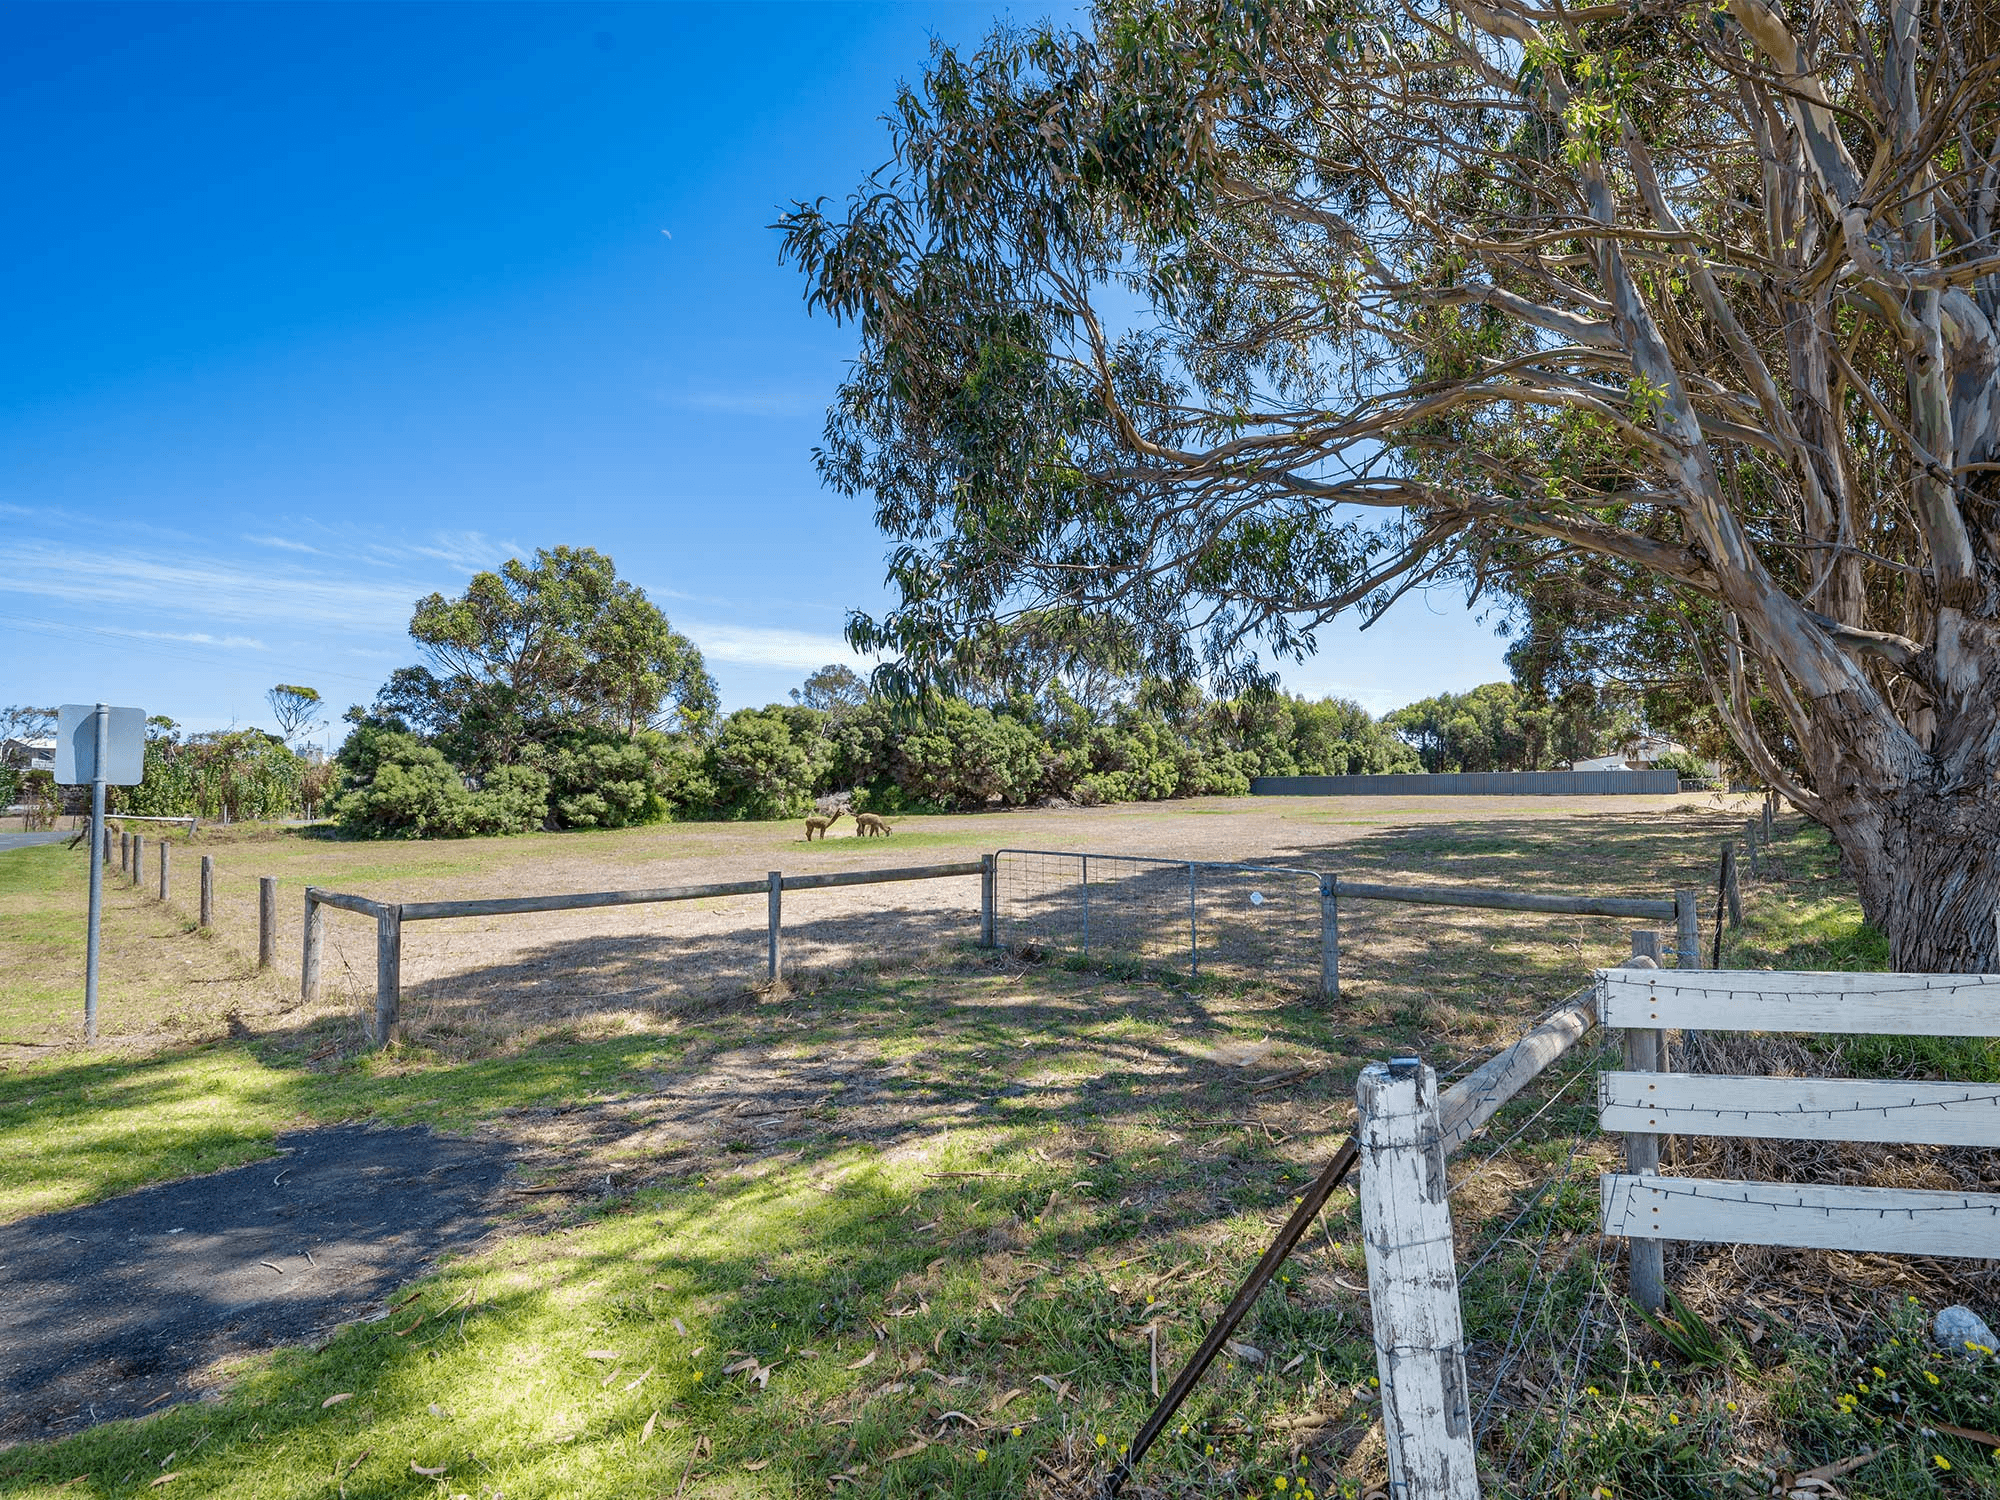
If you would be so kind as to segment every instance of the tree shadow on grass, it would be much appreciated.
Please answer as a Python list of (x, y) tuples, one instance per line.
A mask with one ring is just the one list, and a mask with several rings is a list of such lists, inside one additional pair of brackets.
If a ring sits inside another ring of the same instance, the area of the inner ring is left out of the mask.
[(0, 1225), (0, 1265), (6, 1266), (7, 1296), (0, 1300), (0, 1442), (44, 1438), (201, 1394), (192, 1382), (219, 1359), (296, 1341), (373, 1311), (375, 1303), (446, 1250), (467, 1248), (483, 1234), (509, 1160), (505, 1142), (443, 1139), (421, 1129), (386, 1130), (349, 1126), (284, 1134), (271, 1144), (281, 1159), (148, 1187), (98, 1204)]

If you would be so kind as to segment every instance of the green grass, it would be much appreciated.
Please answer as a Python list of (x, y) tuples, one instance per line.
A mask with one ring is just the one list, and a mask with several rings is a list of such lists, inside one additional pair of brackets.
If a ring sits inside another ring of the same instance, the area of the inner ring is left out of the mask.
[[(226, 1399), (0, 1455), (0, 1495), (41, 1495), (84, 1473), (70, 1494), (133, 1494), (166, 1471), (183, 1492), (222, 1496), (322, 1495), (335, 1471), (355, 1496), (420, 1484), (408, 1465), (449, 1468), (452, 1492), (484, 1483), (514, 1496), (671, 1492), (703, 1439), (690, 1493), (800, 1494), (848, 1472), (871, 1494), (1017, 1494), (1045, 1463), (1069, 1467), (1128, 1437), (1149, 1404), (1146, 1344), (1132, 1330), (1157, 1319), (1164, 1367), (1178, 1365), (1317, 1161), (1253, 1131), (1189, 1124), (1251, 1107), (1241, 1069), (1147, 1072), (1149, 1051), (1180, 1036), (1161, 1011), (1230, 1000), (1129, 987), (1107, 1008), (1090, 977), (1055, 969), (1008, 977), (970, 960), (942, 974), (898, 976), (694, 1020), (677, 1036), (598, 1040), (452, 1065), (404, 1048), (313, 1073), (298, 1040), (211, 1046), (136, 1060), (74, 1060), (8, 1075), (0, 1096), (0, 1159), (41, 1164), (3, 1179), (11, 1212), (30, 1194), (83, 1202), (152, 1176), (208, 1169), (257, 1156), (282, 1124), (353, 1117), (463, 1125), (536, 1102), (580, 1102), (662, 1085), (775, 1030), (804, 1057), (835, 1040), (903, 1069), (928, 1112), (890, 1142), (853, 1139), (835, 1090), (781, 1150), (712, 1148), (680, 1162), (676, 1179), (543, 1226), (433, 1278), (394, 1320), (347, 1330), (323, 1351), (288, 1350), (244, 1366)], [(1220, 1371), (1189, 1410), (1190, 1432), (1154, 1458), (1191, 1494), (1267, 1479), (1289, 1461), (1282, 1444), (1240, 1429), (1301, 1405), (1348, 1405), (1367, 1379), (1368, 1347), (1329, 1275), (1362, 1275), (1344, 1195), (1326, 1231), (1350, 1247), (1293, 1269), (1242, 1332), (1267, 1358)], [(1325, 1036), (1323, 1019), (1268, 1010), (1205, 1029), (1208, 1040)], [(723, 1367), (751, 1354), (772, 1372), (762, 1387)], [(1227, 1149), (1190, 1156), (1188, 1134)]]
[[(1368, 1058), (1414, 1049), (1442, 1063), (1485, 1055), (1617, 950), (1615, 923), (1491, 922), (1400, 910), (1358, 914), (1348, 997), (1332, 1015), (1267, 987), (950, 954), (918, 968), (833, 976), (791, 992), (691, 1008), (641, 1030), (550, 1027), (472, 1057), (419, 1043), (354, 1055), (330, 1023), (280, 1017), (250, 1038), (90, 1057), (71, 1051), (0, 1071), (0, 1217), (97, 1200), (142, 1183), (257, 1159), (286, 1127), (359, 1118), (501, 1132), (623, 1118), (634, 1135), (560, 1144), (551, 1179), (595, 1181), (634, 1151), (653, 1181), (579, 1207), (541, 1196), (508, 1218), (505, 1238), (416, 1285), (394, 1316), (242, 1364), (219, 1399), (0, 1453), (0, 1497), (123, 1496), (158, 1492), (210, 1496), (756, 1496), (1070, 1493), (1129, 1437), (1151, 1405), (1146, 1326), (1159, 1327), (1162, 1379), (1178, 1369), (1348, 1123), (1353, 1071)], [(1889, 1301), (1842, 1346), (1775, 1323), (1722, 1326), (1730, 1360), (1690, 1369), (1628, 1316), (1578, 1369), (1566, 1361), (1587, 1308), (1619, 1309), (1617, 1267), (1597, 1256), (1595, 1174), (1616, 1152), (1595, 1130), (1589, 1055), (1577, 1055), (1509, 1106), (1453, 1170), (1462, 1265), (1507, 1232), (1462, 1290), (1478, 1373), (1515, 1339), (1540, 1397), (1508, 1389), (1484, 1451), (1491, 1495), (1678, 1497), (1771, 1493), (1772, 1475), (1884, 1448), (1839, 1486), (1855, 1498), (1992, 1494), (2000, 1475), (1974, 1442), (1919, 1438), (1926, 1421), (1990, 1429), (1995, 1383), (1920, 1347), (1916, 1307)], [(1276, 1494), (1354, 1495), (1380, 1475), (1355, 1210), (1344, 1190), (1237, 1335), (1264, 1358), (1226, 1360), (1201, 1385), (1140, 1476), (1164, 1496)], [(1712, 828), (1615, 821), (1576, 845), (1566, 822), (1517, 819), (1503, 837), (1486, 827), (1393, 829), (1344, 851), (1343, 868), (1569, 886), (1621, 870), (1625, 888), (1682, 885)], [(1864, 967), (1875, 939), (1810, 836), (1787, 834), (1778, 877), (1755, 886), (1728, 961)], [(819, 1084), (776, 1134), (728, 1125), (687, 1141), (646, 1134), (701, 1088), (753, 1063)], [(0, 859), (0, 923), (24, 915), (28, 946), (69, 896), (56, 863), (22, 874)], [(185, 956), (196, 979), (232, 971), (230, 954), (135, 902), (119, 940)], [(854, 1064), (840, 1077), (812, 1073), (836, 1056)], [(1289, 1083), (1265, 1082), (1314, 1063), (1324, 1071)], [(412, 868), (380, 849), (386, 880)]]

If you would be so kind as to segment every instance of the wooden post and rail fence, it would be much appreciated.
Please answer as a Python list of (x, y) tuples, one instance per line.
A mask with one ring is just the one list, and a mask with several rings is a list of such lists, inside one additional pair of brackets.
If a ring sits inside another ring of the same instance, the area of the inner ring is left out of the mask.
[[(354, 912), (377, 922), (375, 1039), (386, 1039), (401, 1011), (402, 923), (649, 904), (765, 894), (767, 939), (766, 977), (774, 982), (784, 974), (783, 917), (785, 893), (880, 883), (980, 876), (979, 946), (1001, 945), (1000, 864), (1004, 856), (1047, 852), (1004, 850), (974, 860), (927, 866), (789, 875), (775, 871), (759, 879), (651, 889), (392, 903), (314, 886), (306, 888), (300, 992), (317, 999), (321, 986), (325, 907)], [(1316, 884), (1319, 922), (1318, 993), (1327, 1001), (1340, 994), (1340, 910), (1342, 901), (1380, 901), (1449, 907), (1673, 922), (1675, 961), (1683, 969), (1700, 965), (1700, 892), (1679, 889), (1669, 899), (1557, 895), (1466, 886), (1394, 884), (1276, 866), (1217, 866), (1213, 868), (1305, 877)], [(278, 948), (278, 883), (274, 877), (259, 877), (258, 967), (275, 968)], [(145, 837), (121, 829), (120, 863), (133, 887), (145, 881)], [(1187, 866), (1190, 973), (1200, 972), (1195, 895), (1196, 872), (1210, 867), (1207, 861), (1155, 862)], [(201, 856), (198, 918), (205, 929), (216, 921), (214, 857)], [(1741, 919), (1733, 845), (1725, 851), (1723, 886), (1731, 916)], [(1767, 799), (1762, 817), (1746, 824), (1746, 845), (1753, 871), (1757, 868), (1757, 845), (1772, 811)], [(159, 900), (171, 900), (171, 857), (163, 841), (157, 855)], [(1082, 920), (1089, 922), (1088, 863), (1083, 863)], [(1118, 857), (1075, 855), (1080, 862)], [(1657, 941), (1648, 935), (1653, 957), (1659, 958)]]
[(394, 903), (312, 887), (306, 888), (300, 994), (308, 1001), (320, 997), (326, 907), (372, 918), (377, 924), (374, 1040), (379, 1044), (389, 1039), (400, 1013), (403, 923), (654, 904), (764, 894), (767, 898), (767, 978), (774, 983), (782, 977), (783, 894), (851, 886), (974, 876), (981, 877), (980, 944), (990, 945), (994, 928), (994, 855), (975, 860), (925, 866), (789, 875), (775, 871), (760, 879), (634, 890)]
[[(377, 922), (374, 1041), (384, 1042), (400, 1018), (403, 924), (413, 922), (502, 916), (765, 895), (767, 932), (766, 979), (774, 983), (782, 977), (785, 893), (887, 883), (978, 876), (980, 881), (979, 947), (999, 946), (999, 864), (1003, 851), (970, 861), (924, 866), (789, 875), (773, 870), (763, 878), (662, 888), (408, 902), (389, 902), (314, 886), (306, 888), (300, 994), (307, 1000), (319, 999), (325, 937), (324, 908), (347, 911)], [(1341, 898), (1528, 912), (1675, 921), (1677, 959), (1689, 968), (1699, 962), (1699, 892), (1684, 890), (1667, 899), (1548, 895), (1469, 887), (1391, 885), (1305, 871), (1313, 876), (1319, 889), (1321, 996), (1339, 996), (1339, 903)], [(267, 967), (276, 927), (268, 882), (260, 952)], [(1201, 862), (1188, 862), (1191, 882)]]

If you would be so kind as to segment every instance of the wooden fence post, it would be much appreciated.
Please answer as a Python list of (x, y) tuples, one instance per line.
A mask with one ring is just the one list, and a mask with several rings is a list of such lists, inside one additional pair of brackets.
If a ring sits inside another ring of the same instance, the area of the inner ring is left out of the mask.
[(144, 841), (142, 836), (135, 834), (132, 841), (132, 863), (130, 873), (131, 882), (135, 887), (143, 885), (144, 875)]
[(259, 877), (259, 947), (258, 968), (269, 969), (276, 961), (277, 931), (277, 880), (273, 877)]
[(1195, 864), (1190, 860), (1188, 867), (1188, 882), (1190, 949), (1190, 979), (1199, 978), (1199, 958), (1197, 916), (1197, 881)]
[(1641, 956), (1651, 958), (1657, 966), (1662, 955), (1659, 931), (1649, 930), (1633, 930), (1630, 934), (1631, 950), (1634, 957)]
[(997, 945), (997, 854), (984, 854), (981, 858), (981, 920), (979, 946), (990, 949)]
[(203, 854), (200, 860), (199, 923), (204, 929), (213, 926), (214, 878), (214, 864), (212, 855)]
[[(1648, 1311), (1659, 1311), (1665, 1306), (1664, 1243), (1659, 1240), (1628, 1239), (1628, 1278), (1631, 1297)], [(1625, 1070), (1637, 1072), (1660, 1072), (1665, 1064), (1665, 1034), (1663, 1030), (1627, 1027), (1621, 1033)], [(1657, 1174), (1660, 1158), (1660, 1138), (1657, 1134), (1632, 1132), (1624, 1136), (1625, 1169), (1632, 1174)], [(1657, 969), (1657, 934), (1634, 932), (1633, 957), (1624, 967)], [(1650, 952), (1643, 950), (1640, 937), (1653, 938)]]
[(307, 1002), (319, 999), (322, 943), (324, 935), (324, 911), (317, 898), (316, 889), (308, 886), (304, 895), (303, 941), (301, 972), (301, 998)]
[(1767, 845), (1771, 842), (1774, 832), (1774, 817), (1773, 800), (1776, 793), (1767, 793), (1762, 812), (1762, 828), (1764, 840)]
[(770, 871), (768, 875), (767, 913), (768, 917), (768, 980), (774, 984), (778, 981), (781, 971), (781, 939), (783, 876), (781, 871)]
[(170, 844), (163, 836), (158, 845), (158, 898), (163, 903), (169, 902), (170, 894)]
[(377, 946), (376, 1045), (385, 1045), (390, 1041), (399, 1018), (401, 938), (401, 906), (385, 906), (378, 917)]
[(1356, 1085), (1361, 1172), (1359, 1195), (1391, 1494), (1418, 1500), (1476, 1500), (1479, 1494), (1443, 1145), (1434, 1070), (1412, 1057), (1364, 1067)]
[(1754, 818), (1745, 823), (1745, 843), (1750, 871), (1753, 879), (1761, 874), (1758, 847), (1758, 823)]
[(1083, 958), (1087, 959), (1089, 955), (1091, 934), (1090, 921), (1089, 858), (1087, 854), (1080, 854), (1081, 937)]
[(1741, 926), (1742, 911), (1735, 845), (1733, 840), (1724, 840), (1722, 847), (1722, 884), (1727, 907), (1729, 926), (1733, 929)]
[(102, 842), (102, 864), (108, 868), (113, 856), (111, 838), (109, 826), (106, 822), (99, 829)]
[(1699, 925), (1699, 892), (1692, 890), (1677, 890), (1675, 894), (1676, 918), (1676, 966), (1683, 969), (1700, 968)]
[(1339, 997), (1339, 948), (1337, 876), (1322, 873), (1319, 884), (1321, 931), (1321, 963), (1320, 996), (1325, 1001), (1336, 1001)]
[(119, 862), (119, 870), (121, 874), (128, 874), (130, 866), (130, 832), (121, 829), (120, 833), (118, 858)]

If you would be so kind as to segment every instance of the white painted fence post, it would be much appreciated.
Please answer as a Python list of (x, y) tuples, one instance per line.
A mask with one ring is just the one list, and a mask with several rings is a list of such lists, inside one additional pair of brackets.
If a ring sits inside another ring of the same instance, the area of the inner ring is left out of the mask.
[(1446, 1172), (1435, 1071), (1415, 1057), (1368, 1065), (1357, 1078), (1358, 1134), (1361, 1153), (1360, 1205), (1391, 1491), (1400, 1500), (1476, 1500), (1479, 1494)]

